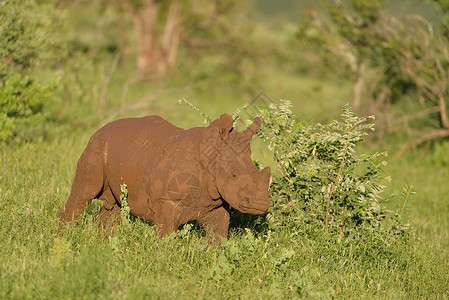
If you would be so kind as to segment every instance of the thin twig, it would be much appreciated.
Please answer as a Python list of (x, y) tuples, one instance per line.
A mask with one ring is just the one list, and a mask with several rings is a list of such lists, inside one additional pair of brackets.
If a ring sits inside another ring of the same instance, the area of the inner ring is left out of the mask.
[(397, 158), (400, 156), (406, 151), (412, 148), (414, 148), (423, 143), (427, 141), (439, 138), (442, 138), (449, 137), (449, 129), (438, 129), (440, 130), (436, 130), (429, 133), (424, 133), (423, 135), (416, 139), (406, 144), (392, 157)]
[(146, 79), (144, 76), (137, 76), (127, 81), (124, 86), (123, 89), (121, 97), (121, 105), (124, 106), (125, 104), (125, 100), (130, 86), (135, 83), (142, 81)]
[(410, 196), (411, 192), (412, 194), (413, 188), (414, 187), (410, 186), (404, 199), (404, 202), (400, 213), (400, 217), (402, 217), (403, 212), (407, 201)]
[(285, 169), (282, 165), (277, 157), (277, 156), (275, 153), (274, 156), (276, 164), (278, 171), (280, 171), (285, 179), (291, 184), (294, 184), (293, 180), (289, 178), (286, 174)]
[(111, 79), (117, 68), (118, 63), (120, 56), (120, 54), (115, 55), (115, 56), (110, 68), (108, 75), (104, 76), (102, 90), (101, 88), (100, 99), (98, 114), (100, 115), (102, 114), (106, 96), (107, 88), (109, 84)]
[(108, 117), (104, 120), (111, 120), (119, 115), (133, 110), (145, 108), (148, 104), (148, 102), (152, 101), (158, 98), (162, 95), (176, 92), (180, 92), (192, 89), (199, 85), (205, 82), (199, 82), (201, 83), (191, 84), (186, 86), (169, 89), (163, 90), (144, 97), (139, 100), (135, 103), (131, 105), (121, 107), (112, 109), (104, 114)]
[(327, 202), (326, 214), (325, 219), (325, 228), (327, 232), (328, 226), (328, 218), (330, 206), (330, 202), (334, 191), (336, 187), (336, 186), (340, 180), (340, 178), (344, 164), (346, 159), (346, 155), (349, 147), (350, 141), (350, 132), (352, 129), (351, 127), (347, 132), (347, 138), (343, 156), (337, 176), (335, 182), (332, 184), (331, 189)]
[(408, 122), (414, 120), (422, 118), (430, 114), (441, 111), (439, 110), (441, 109), (437, 106), (435, 106), (421, 111), (417, 113), (405, 116), (398, 118), (392, 122), (394, 125)]

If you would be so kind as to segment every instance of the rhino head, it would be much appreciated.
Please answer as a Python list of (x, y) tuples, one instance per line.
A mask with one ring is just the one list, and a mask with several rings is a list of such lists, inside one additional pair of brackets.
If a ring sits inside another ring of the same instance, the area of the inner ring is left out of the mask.
[(206, 184), (209, 193), (213, 199), (217, 199), (221, 198), (235, 208), (244, 213), (255, 214), (261, 214), (266, 212), (271, 203), (268, 192), (270, 183), (270, 167), (267, 167), (260, 171), (252, 161), (250, 143), (254, 134), (260, 129), (261, 123), (260, 118), (256, 117), (254, 121), (244, 132), (240, 133), (233, 129), (233, 120), (231, 116), (227, 114), (223, 114), (220, 118), (212, 122), (205, 130), (201, 138), (200, 147), (200, 159), (203, 167)]

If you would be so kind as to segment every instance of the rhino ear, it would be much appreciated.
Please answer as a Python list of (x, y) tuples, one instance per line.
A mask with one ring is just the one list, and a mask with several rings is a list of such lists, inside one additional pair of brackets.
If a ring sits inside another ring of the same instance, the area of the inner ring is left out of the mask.
[(243, 132), (244, 136), (245, 136), (250, 140), (251, 140), (254, 134), (260, 129), (262, 122), (260, 118), (258, 117), (257, 116), (254, 120), (254, 122)]
[(232, 130), (233, 128), (233, 118), (228, 114), (223, 114), (220, 116), (219, 123), (219, 131), (220, 135), (224, 140)]

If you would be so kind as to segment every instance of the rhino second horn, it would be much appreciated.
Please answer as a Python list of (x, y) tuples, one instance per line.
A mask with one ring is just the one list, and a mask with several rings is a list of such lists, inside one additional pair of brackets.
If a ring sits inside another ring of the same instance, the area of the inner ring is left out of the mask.
[(272, 182), (271, 169), (268, 165), (267, 167), (265, 167), (262, 171), (261, 169), (261, 174), (264, 180), (267, 176), (268, 178), (268, 186), (267, 190), (269, 190)]
[(265, 168), (261, 170), (262, 176), (269, 178), (271, 178), (270, 173), (271, 175), (271, 168), (268, 166), (266, 167)]

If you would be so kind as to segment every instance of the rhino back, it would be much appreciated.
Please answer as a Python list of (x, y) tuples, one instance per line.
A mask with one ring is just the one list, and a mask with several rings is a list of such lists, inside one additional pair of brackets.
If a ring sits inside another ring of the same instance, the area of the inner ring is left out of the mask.
[(143, 148), (147, 149), (152, 147), (157, 148), (169, 142), (170, 136), (178, 134), (184, 130), (175, 126), (158, 116), (147, 116), (145, 117), (120, 119), (110, 123), (101, 128), (97, 133), (99, 137), (107, 143), (109, 147), (118, 147), (122, 148), (135, 145), (139, 150)]
[(193, 160), (189, 159), (196, 150), (195, 148), (203, 128), (196, 128), (185, 130), (177, 127), (157, 116), (149, 116), (141, 118), (117, 120), (105, 126), (97, 132), (96, 137), (104, 142), (104, 171), (107, 182), (117, 199), (120, 194), (120, 184), (127, 183), (129, 191), (129, 201), (134, 202), (149, 194), (156, 198), (165, 197), (168, 183), (173, 175), (177, 174), (183, 170), (190, 173), (194, 167), (192, 164)]

